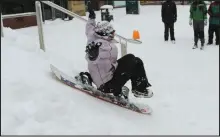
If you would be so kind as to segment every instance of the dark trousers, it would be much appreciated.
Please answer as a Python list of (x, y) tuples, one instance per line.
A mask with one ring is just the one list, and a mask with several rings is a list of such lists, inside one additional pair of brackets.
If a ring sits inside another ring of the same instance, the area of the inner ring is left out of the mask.
[(116, 96), (120, 94), (121, 92), (122, 87), (125, 85), (128, 80), (131, 80), (132, 88), (132, 90), (137, 90), (140, 92), (151, 85), (148, 81), (145, 71), (143, 62), (142, 61), (140, 58), (136, 57), (132, 54), (128, 54), (122, 57), (123, 58), (118, 59), (118, 66), (113, 75), (113, 78), (109, 81), (100, 87), (99, 90), (106, 93), (112, 93)]
[(219, 44), (219, 36), (220, 38), (219, 31), (219, 25), (211, 24), (209, 24), (209, 27), (208, 32), (209, 36), (208, 43), (212, 44), (213, 42), (213, 38), (215, 32), (216, 39), (216, 43)]
[(194, 19), (193, 23), (194, 35), (194, 39), (195, 45), (197, 45), (199, 38), (201, 41), (201, 43), (203, 46), (205, 41), (204, 36), (204, 21), (203, 20), (199, 21), (195, 21)]
[(169, 37), (169, 33), (170, 31), (170, 36), (171, 40), (175, 40), (174, 31), (174, 23), (164, 23), (165, 28), (164, 35), (164, 39), (167, 41)]

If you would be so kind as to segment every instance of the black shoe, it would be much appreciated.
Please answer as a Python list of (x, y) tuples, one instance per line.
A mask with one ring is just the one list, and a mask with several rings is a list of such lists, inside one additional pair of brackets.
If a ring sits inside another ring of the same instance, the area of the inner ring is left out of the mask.
[(140, 97), (147, 98), (151, 98), (153, 96), (153, 92), (148, 88), (144, 89), (143, 91), (133, 90), (132, 89), (132, 93), (133, 93), (135, 97), (142, 98)]
[(207, 45), (212, 45), (213, 43), (212, 42), (208, 42)]

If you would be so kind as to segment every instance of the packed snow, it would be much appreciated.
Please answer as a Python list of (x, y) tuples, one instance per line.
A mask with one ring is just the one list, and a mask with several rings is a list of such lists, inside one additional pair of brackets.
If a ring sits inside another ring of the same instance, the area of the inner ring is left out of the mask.
[[(219, 61), (219, 46), (205, 46), (204, 50), (197, 49), (193, 50), (193, 29), (189, 24), (189, 6), (178, 6), (178, 17), (175, 26), (176, 45), (169, 42), (164, 42), (163, 37), (164, 27), (161, 21), (161, 6), (141, 6), (140, 15), (126, 15), (125, 8), (114, 9), (114, 26), (118, 34), (131, 39), (133, 30), (139, 30), (142, 45), (128, 44), (128, 52), (134, 54), (144, 60), (146, 71), (154, 92), (154, 96), (149, 99), (137, 99), (131, 93), (129, 98), (133, 101), (150, 105), (153, 109), (152, 115), (142, 115), (102, 101), (94, 98), (65, 85), (56, 80), (51, 73), (49, 65), (53, 64), (66, 73), (72, 76), (76, 75), (79, 71), (87, 71), (87, 66), (85, 58), (85, 48), (86, 44), (85, 27), (85, 23), (75, 19), (68, 21), (63, 21), (58, 19), (54, 21), (46, 21), (44, 25), (44, 34), (45, 38), (46, 52), (40, 51), (38, 36), (37, 27), (32, 27), (15, 30), (8, 28), (4, 28), (5, 37), (1, 38), (1, 111), (1, 120), (2, 134), (27, 135), (137, 135), (209, 135), (218, 134), (219, 124)], [(100, 20), (100, 12), (97, 12), (97, 20)], [(206, 26), (205, 36), (207, 41), (207, 32), (208, 27)], [(118, 45), (119, 49), (119, 57), (120, 55), (120, 45)], [(126, 85), (130, 87), (130, 81)]]
[(111, 5), (104, 5), (99, 8), (101, 9), (113, 9), (113, 6)]

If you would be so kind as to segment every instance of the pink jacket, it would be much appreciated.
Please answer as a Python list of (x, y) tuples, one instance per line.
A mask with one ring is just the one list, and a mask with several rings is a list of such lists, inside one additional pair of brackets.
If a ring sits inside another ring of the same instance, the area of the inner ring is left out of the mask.
[(103, 84), (107, 82), (112, 79), (114, 71), (117, 68), (118, 64), (117, 62), (118, 50), (115, 44), (114, 45), (115, 41), (113, 40), (107, 40), (103, 37), (99, 36), (96, 35), (94, 31), (94, 25), (96, 24), (95, 20), (89, 19), (86, 25), (86, 29), (87, 43), (89, 43), (93, 41), (96, 43), (97, 42), (101, 42), (102, 44), (99, 48), (99, 54), (96, 60), (95, 61), (91, 61), (86, 57), (88, 64), (88, 69), (90, 74), (92, 78), (94, 83), (97, 87), (98, 88)]

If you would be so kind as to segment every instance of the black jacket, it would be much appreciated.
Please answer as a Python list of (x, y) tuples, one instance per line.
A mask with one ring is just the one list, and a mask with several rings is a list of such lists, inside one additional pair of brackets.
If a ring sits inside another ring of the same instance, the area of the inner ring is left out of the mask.
[(165, 23), (172, 23), (176, 22), (177, 18), (177, 10), (175, 2), (171, 1), (172, 0), (168, 0), (162, 4), (161, 14), (162, 18), (162, 21)]

